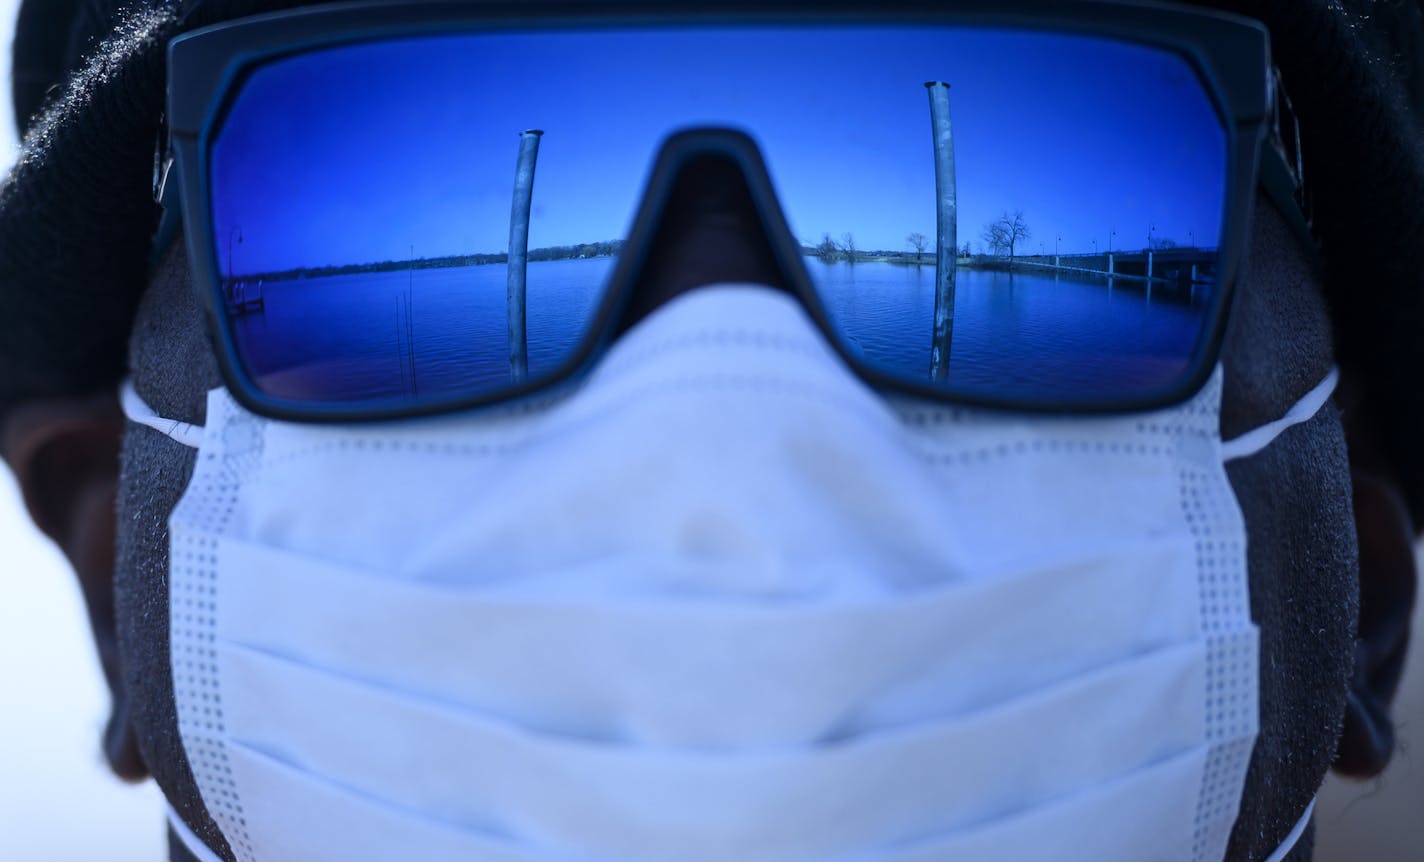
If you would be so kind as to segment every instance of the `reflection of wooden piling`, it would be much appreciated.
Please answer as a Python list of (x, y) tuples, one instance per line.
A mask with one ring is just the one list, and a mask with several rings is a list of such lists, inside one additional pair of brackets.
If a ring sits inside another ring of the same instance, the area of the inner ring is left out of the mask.
[(521, 133), (511, 215), (507, 275), (508, 346), (511, 376), (514, 382), (523, 382), (528, 376), (526, 313), (526, 278), (528, 239), (534, 177), (541, 130), (527, 130)]
[(925, 82), (929, 97), (935, 162), (937, 212), (936, 263), (936, 286), (930, 375), (932, 380), (944, 380), (947, 376), (953, 330), (957, 251), (957, 218), (954, 152), (949, 99), (949, 84), (942, 82)]

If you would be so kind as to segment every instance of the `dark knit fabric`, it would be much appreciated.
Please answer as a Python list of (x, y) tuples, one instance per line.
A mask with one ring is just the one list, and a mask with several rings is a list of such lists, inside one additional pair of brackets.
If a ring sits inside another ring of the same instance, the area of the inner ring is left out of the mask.
[(1272, 34), (1274, 55), (1300, 118), (1307, 186), (1311, 189), (1315, 233), (1325, 261), (1339, 360), (1364, 386), (1362, 406), (1384, 438), (1388, 453), (1408, 495), (1416, 530), (1424, 526), (1424, 393), (1424, 175), (1424, 66), (1424, 4), (1417, 0), (1229, 0), (1210, 3), (1265, 21)]
[[(91, 47), (86, 58), (48, 100), (45, 108), (28, 126), (20, 157), (0, 192), (0, 412), (29, 397), (83, 392), (114, 383), (122, 373), (129, 325), (146, 280), (146, 256), (157, 214), (151, 191), (153, 156), (163, 92), (163, 46), (176, 27), (171, 10), (157, 4), (137, 7), (122, 17), (112, 35)], [(34, 76), (51, 67), (26, 51), (16, 53), (25, 59), (24, 103), (37, 102), (46, 90)], [(49, 21), (36, 21), (28, 9), (41, 0), (29, 0), (18, 25), (34, 24), (46, 44), (57, 44)], [(16, 44), (28, 44), (28, 33), (20, 31)]]
[[(163, 45), (179, 28), (176, 3), (147, 0), (122, 8), (115, 0), (25, 0), (15, 40), (15, 107), (22, 117), (57, 87), (26, 133), (23, 154), (0, 192), (0, 413), (26, 398), (87, 391), (115, 384), (124, 371), (123, 346), (145, 281), (156, 212), (151, 196), (153, 154), (163, 94)], [(1424, 25), (1423, 0), (1200, 0), (1265, 21), (1273, 35), (1276, 57), (1302, 123), (1307, 178), (1313, 193), (1315, 227), (1327, 266), (1340, 361), (1366, 383), (1365, 406), (1387, 437), (1389, 457), (1407, 489), (1418, 526), (1424, 525), (1424, 447), (1414, 445), (1424, 434), (1424, 175)], [(183, 28), (297, 3), (292, 0), (206, 0)], [(72, 21), (65, 40), (62, 20)]]

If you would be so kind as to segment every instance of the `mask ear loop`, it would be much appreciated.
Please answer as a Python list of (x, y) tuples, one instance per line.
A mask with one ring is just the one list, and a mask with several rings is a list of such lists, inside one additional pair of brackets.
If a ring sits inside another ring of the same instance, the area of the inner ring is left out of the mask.
[(177, 814), (170, 804), (165, 801), (165, 805), (168, 823), (171, 831), (197, 862), (223, 862), (201, 839), (194, 834)]
[(196, 449), (200, 448), (204, 433), (204, 427), (159, 416), (137, 393), (131, 378), (125, 378), (120, 385), (120, 399), (123, 412), (130, 421), (153, 429), (181, 444)]
[(1299, 841), (1311, 819), (1317, 799), (1313, 797), (1301, 817), (1279, 846), (1264, 862), (1283, 862)]
[(1249, 457), (1262, 450), (1290, 427), (1310, 420), (1315, 416), (1334, 392), (1339, 378), (1339, 369), (1333, 365), (1322, 381), (1309, 391), (1282, 416), (1264, 425), (1259, 426), (1222, 443), (1221, 452), (1223, 462)]

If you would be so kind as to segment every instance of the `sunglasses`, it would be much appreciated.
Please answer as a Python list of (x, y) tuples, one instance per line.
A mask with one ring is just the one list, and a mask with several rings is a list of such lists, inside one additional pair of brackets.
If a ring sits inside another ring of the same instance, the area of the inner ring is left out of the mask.
[(711, 159), (738, 169), (786, 284), (847, 365), (874, 388), (916, 397), (1021, 410), (1088, 412), (1148, 410), (1186, 399), (1214, 367), (1245, 246), (1274, 98), (1266, 31), (1257, 23), (1215, 12), (1129, 3), (966, 3), (938, 13), (891, 3), (834, 5), (819, 12), (771, 2), (730, 12), (707, 5), (646, 4), (602, 7), (379, 2), (299, 9), (211, 26), (174, 39), (169, 52), (169, 145), (194, 280), (228, 389), (251, 412), (283, 420), (351, 422), (400, 418), (507, 402), (578, 379), (617, 335), (680, 177)]

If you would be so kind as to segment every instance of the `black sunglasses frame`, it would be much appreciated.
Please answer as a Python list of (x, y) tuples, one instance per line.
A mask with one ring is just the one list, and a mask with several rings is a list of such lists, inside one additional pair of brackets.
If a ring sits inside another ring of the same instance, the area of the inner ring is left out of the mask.
[[(1051, 0), (1028, 0), (1005, 10), (1001, 0), (968, 0), (947, 11), (927, 11), (922, 3), (868, 0), (822, 3), (813, 8), (785, 0), (754, 3), (623, 1), (590, 7), (565, 0), (481, 3), (458, 0), (380, 0), (296, 8), (215, 25), (178, 37), (169, 44), (168, 147), (178, 179), (184, 230), (197, 295), (227, 388), (244, 408), (272, 419), (305, 422), (368, 422), (451, 412), (517, 400), (571, 380), (591, 366), (617, 326), (678, 173), (690, 160), (710, 156), (730, 159), (742, 169), (779, 264), (800, 300), (841, 356), (863, 380), (877, 389), (945, 402), (1033, 412), (1089, 414), (1146, 411), (1178, 403), (1199, 390), (1216, 364), (1236, 283), (1244, 266), (1260, 160), (1271, 151), (1263, 145), (1275, 96), (1267, 32), (1259, 22), (1224, 13), (1172, 5), (1112, 0), (1065, 4)], [(355, 42), (456, 32), (523, 32), (700, 26), (851, 25), (942, 25), (1017, 28), (1113, 38), (1172, 51), (1192, 65), (1216, 107), (1228, 144), (1216, 297), (1206, 316), (1206, 336), (1182, 375), (1170, 385), (1120, 398), (1042, 400), (996, 396), (992, 392), (921, 384), (886, 375), (848, 355), (827, 318), (787, 225), (758, 149), (748, 136), (725, 129), (674, 133), (662, 146), (601, 304), (577, 350), (553, 373), (499, 391), (403, 405), (352, 406), (271, 397), (261, 392), (242, 367), (225, 311), (216, 245), (212, 235), (207, 153), (231, 97), (252, 68), (288, 55)]]

